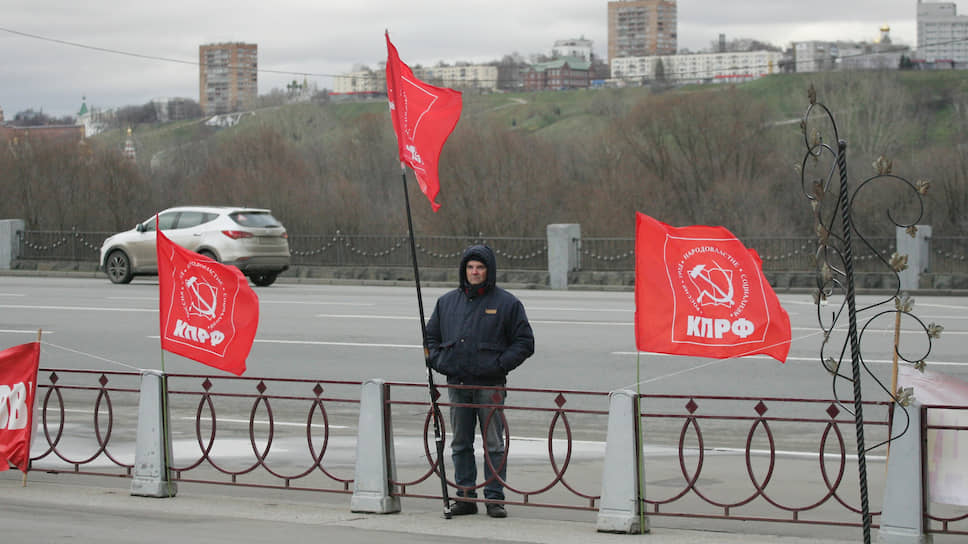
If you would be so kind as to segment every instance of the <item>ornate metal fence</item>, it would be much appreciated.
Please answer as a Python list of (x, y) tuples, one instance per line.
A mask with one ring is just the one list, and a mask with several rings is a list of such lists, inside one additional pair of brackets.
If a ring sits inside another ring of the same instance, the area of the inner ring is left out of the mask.
[[(316, 266), (378, 266), (407, 267), (412, 266), (408, 235), (347, 235), (338, 231), (332, 235), (290, 235), (293, 264)], [(547, 242), (546, 238), (524, 237), (489, 237), (479, 234), (475, 236), (419, 236), (415, 238), (418, 257), (422, 266), (450, 268), (454, 267), (463, 250), (474, 244), (488, 244), (502, 260), (502, 268), (529, 270), (547, 269)]]
[[(505, 422), (506, 452), (502, 463), (507, 465), (507, 480), (503, 482), (507, 504), (596, 511), (601, 489), (601, 466), (604, 455), (604, 432), (608, 418), (608, 393), (543, 389), (497, 388), (507, 392), (501, 415)], [(442, 499), (437, 464), (431, 409), (425, 384), (393, 383), (391, 387), (391, 404), (398, 475), (395, 484), (401, 497)], [(438, 404), (444, 412), (443, 433), (446, 441), (449, 419), (447, 413), (452, 404), (441, 400)], [(445, 466), (449, 487), (456, 491), (453, 466)], [(479, 478), (477, 485), (481, 489), (486, 483)], [(449, 448), (444, 463), (450, 465)], [(440, 385), (441, 390), (454, 386)], [(479, 474), (484, 472), (479, 462)]]
[[(713, 522), (760, 521), (855, 527), (859, 524), (852, 416), (835, 400), (755, 397), (644, 395), (640, 397), (646, 484), (645, 509), (648, 516), (701, 519)], [(169, 417), (173, 445), (172, 480), (233, 486), (347, 494), (352, 493), (361, 382), (169, 374)], [(609, 394), (603, 392), (510, 388), (503, 412), (506, 423), (508, 474), (505, 487), (508, 505), (594, 511), (599, 507)], [(128, 478), (133, 477), (140, 377), (139, 373), (40, 369), (37, 418), (38, 426), (31, 458), (31, 471)], [(389, 405), (396, 462), (397, 495), (415, 499), (441, 499), (426, 384), (390, 383)], [(924, 512), (929, 533), (966, 536), (966, 509), (934, 504)], [(869, 437), (876, 441), (890, 435), (890, 402), (866, 402), (864, 423)], [(871, 503), (879, 506), (886, 482), (881, 467), (870, 472)], [(924, 424), (924, 432), (953, 428), (949, 425)], [(871, 513), (876, 528), (880, 512)]]
[[(411, 267), (407, 235), (351, 235), (338, 232), (325, 235), (290, 235), (293, 265), (336, 267)], [(526, 270), (548, 270), (547, 239), (542, 237), (495, 237), (480, 234), (460, 236), (416, 236), (419, 263), (423, 266), (434, 268), (452, 268), (464, 249), (473, 244), (487, 244), (497, 253), (503, 269)], [(100, 244), (113, 233), (74, 230), (68, 231), (25, 231), (20, 233), (19, 256), (23, 259), (98, 263)], [(742, 240), (761, 255), (764, 271), (800, 271), (813, 269), (815, 239), (807, 237), (749, 237)], [(576, 241), (579, 258), (579, 271), (634, 271), (634, 237), (587, 237)], [(968, 238), (960, 237), (937, 238), (932, 239), (932, 268), (939, 272), (963, 272), (967, 270)], [(870, 239), (882, 256), (889, 257), (896, 249), (896, 239), (884, 237)], [(872, 256), (857, 263), (858, 271), (876, 270)]]
[[(131, 478), (134, 464), (134, 439), (137, 427), (138, 400), (140, 391), (140, 373), (72, 370), (64, 369), (41, 369), (38, 374), (37, 410), (35, 416), (37, 423), (32, 449), (31, 470), (41, 470), (52, 473), (67, 473)], [(43, 451), (36, 454), (41, 443)]]
[[(859, 526), (860, 504), (855, 473), (851, 472), (854, 419), (836, 401), (819, 399), (655, 395), (642, 397), (642, 419), (647, 435), (646, 474), (652, 485), (647, 485), (645, 501), (648, 515), (849, 526)], [(864, 423), (871, 436), (887, 437), (889, 433), (889, 402), (865, 403), (870, 413)], [(671, 452), (647, 451), (658, 433)], [(883, 470), (871, 485), (880, 499), (884, 484)]]
[(99, 251), (103, 241), (113, 233), (93, 231), (80, 231), (75, 228), (69, 231), (23, 231), (19, 233), (19, 256), (23, 259), (86, 262), (98, 263)]
[(968, 268), (968, 238), (964, 237), (946, 237), (932, 236), (931, 241), (931, 252), (929, 266), (929, 271), (936, 273), (964, 273)]

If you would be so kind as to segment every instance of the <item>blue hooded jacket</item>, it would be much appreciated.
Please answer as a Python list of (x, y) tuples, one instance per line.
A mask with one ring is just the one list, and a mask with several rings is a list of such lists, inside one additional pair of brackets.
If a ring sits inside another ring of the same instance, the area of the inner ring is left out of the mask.
[[(426, 328), (427, 334), (426, 342), (431, 366), (446, 377), (449, 384), (483, 385), (502, 385), (506, 383), (506, 375), (519, 366), (534, 352), (534, 336), (523, 305), (514, 295), (496, 285), (497, 267), (493, 251), (486, 246), (477, 245), (469, 248), (463, 254), (459, 267), (460, 287), (439, 297)], [(478, 286), (469, 285), (466, 276), (466, 265), (471, 259), (484, 263), (487, 269), (485, 282)]]

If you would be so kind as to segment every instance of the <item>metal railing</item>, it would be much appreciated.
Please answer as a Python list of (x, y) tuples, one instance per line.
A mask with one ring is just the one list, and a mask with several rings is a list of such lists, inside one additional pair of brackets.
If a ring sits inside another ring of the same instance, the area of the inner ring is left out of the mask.
[(108, 232), (90, 231), (80, 231), (75, 228), (69, 231), (19, 231), (19, 258), (24, 259), (30, 259), (60, 261), (88, 262), (97, 263), (99, 258), (99, 250), (105, 239), (113, 234)]
[(928, 270), (933, 273), (964, 273), (968, 268), (968, 237), (947, 237), (931, 236), (931, 247)]
[[(332, 235), (291, 235), (289, 239), (293, 264), (316, 266), (371, 266), (404, 267), (412, 266), (408, 235), (347, 235), (338, 231)], [(547, 242), (546, 238), (522, 237), (489, 237), (479, 234), (475, 236), (415, 236), (415, 244), (421, 266), (453, 268), (463, 251), (470, 245), (488, 244), (502, 260), (502, 268), (529, 270), (547, 269)]]
[[(501, 463), (508, 465), (508, 478), (504, 482), (505, 504), (596, 511), (601, 489), (600, 467), (604, 454), (604, 431), (608, 418), (608, 393), (598, 392), (493, 387), (508, 394), (504, 405), (477, 405), (484, 408), (500, 408), (499, 414), (504, 420), (506, 451)], [(431, 411), (425, 384), (391, 383), (390, 405), (392, 412), (398, 476), (394, 482), (399, 497), (442, 500)], [(417, 429), (420, 450), (401, 463), (400, 444), (402, 436), (412, 436)], [(460, 488), (454, 480), (453, 466), (445, 466), (452, 498)], [(449, 419), (444, 409), (456, 405), (440, 400), (438, 404), (444, 412), (442, 431), (446, 442)], [(487, 481), (479, 481), (476, 490), (478, 496)], [(445, 389), (455, 387), (441, 384), (442, 399), (446, 399)], [(527, 466), (528, 477), (522, 477), (522, 465)], [(444, 463), (450, 463), (449, 450)]]
[[(640, 397), (640, 414), (644, 435), (645, 493), (643, 505), (647, 515), (724, 521), (760, 521), (853, 527), (859, 525), (858, 490), (851, 464), (854, 420), (835, 400), (714, 396), (645, 395)], [(362, 382), (168, 374), (173, 481), (247, 487), (348, 494), (352, 492)], [(508, 398), (501, 412), (506, 422), (508, 475), (504, 483), (508, 505), (592, 511), (599, 507), (608, 407), (608, 393), (546, 389), (507, 388)], [(39, 374), (37, 426), (30, 471), (133, 478), (140, 373), (42, 369)], [(389, 383), (388, 405), (397, 467), (393, 484), (399, 497), (441, 499), (426, 384)], [(968, 514), (962, 508), (934, 505), (924, 513), (932, 534), (964, 535)], [(890, 418), (888, 402), (865, 402), (865, 426), (871, 439), (887, 437)], [(884, 470), (871, 471), (871, 503), (879, 505), (886, 484)], [(934, 423), (923, 426), (925, 431), (950, 428)], [(457, 489), (449, 469), (449, 488)]]
[[(335, 267), (412, 267), (407, 235), (351, 235), (338, 232), (325, 235), (289, 235), (293, 265)], [(493, 248), (505, 270), (548, 270), (548, 246), (546, 238), (486, 236), (480, 233), (476, 235), (454, 236), (417, 236), (415, 239), (420, 265), (433, 268), (452, 268), (464, 249), (472, 244), (486, 244)], [(19, 236), (19, 258), (26, 260), (47, 260), (98, 263), (100, 244), (113, 233), (73, 230), (67, 231), (20, 231)], [(763, 262), (763, 271), (772, 272), (812, 270), (817, 240), (807, 237), (750, 237), (743, 239), (744, 244), (757, 251)], [(585, 271), (634, 271), (634, 237), (586, 237), (575, 241), (579, 262), (578, 269)], [(968, 271), (968, 237), (934, 237), (932, 241), (931, 272), (956, 273)], [(870, 239), (878, 254), (887, 261), (896, 249), (896, 239), (888, 237)], [(856, 257), (857, 269), (862, 272), (879, 270), (874, 253), (863, 248)]]

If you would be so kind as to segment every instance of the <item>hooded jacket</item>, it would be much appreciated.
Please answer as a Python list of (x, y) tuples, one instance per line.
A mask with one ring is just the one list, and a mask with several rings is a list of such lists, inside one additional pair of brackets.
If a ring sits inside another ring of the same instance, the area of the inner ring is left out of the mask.
[[(509, 372), (521, 365), (534, 351), (534, 336), (523, 305), (515, 296), (496, 285), (497, 268), (494, 254), (488, 246), (478, 245), (468, 248), (463, 254), (458, 271), (460, 287), (439, 297), (426, 328), (427, 334), (428, 361), (433, 368), (446, 376), (448, 384), (485, 385), (504, 385)], [(484, 263), (487, 269), (485, 282), (478, 286), (469, 285), (466, 276), (466, 264), (473, 259)]]

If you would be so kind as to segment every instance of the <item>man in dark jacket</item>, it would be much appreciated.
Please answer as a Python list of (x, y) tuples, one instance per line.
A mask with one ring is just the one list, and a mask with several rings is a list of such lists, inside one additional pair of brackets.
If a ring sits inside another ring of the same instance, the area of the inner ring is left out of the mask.
[[(431, 363), (434, 369), (447, 377), (450, 403), (470, 406), (452, 406), (450, 411), (452, 432), (452, 456), (459, 497), (477, 498), (477, 470), (474, 452), (475, 422), (479, 423), (485, 438), (487, 458), (484, 464), (484, 494), (488, 516), (505, 518), (503, 483), (506, 478), (506, 468), (503, 413), (493, 405), (504, 405), (506, 375), (534, 353), (534, 336), (523, 305), (515, 296), (496, 285), (497, 268), (494, 254), (488, 246), (478, 245), (468, 248), (463, 254), (459, 268), (460, 287), (439, 298), (427, 326), (427, 346)], [(451, 511), (454, 516), (477, 513), (477, 502), (457, 501)], [(483, 408), (471, 405), (491, 405)]]

